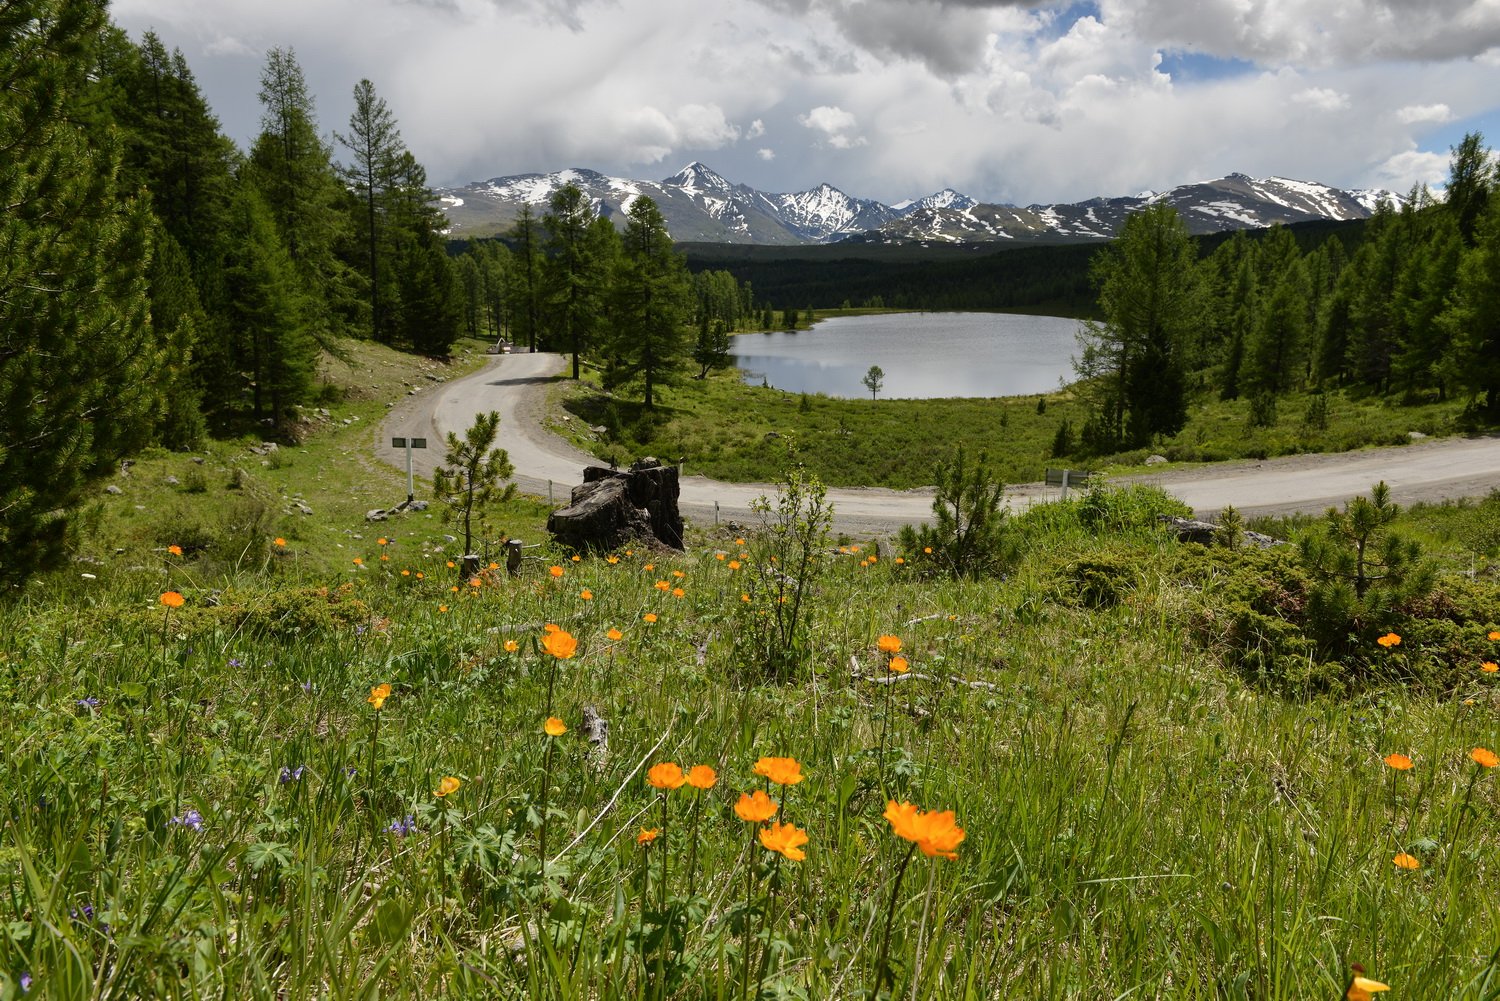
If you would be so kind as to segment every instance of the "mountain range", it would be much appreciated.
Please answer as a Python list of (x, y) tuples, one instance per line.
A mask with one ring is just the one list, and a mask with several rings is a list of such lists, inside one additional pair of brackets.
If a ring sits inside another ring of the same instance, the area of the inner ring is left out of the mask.
[(783, 245), (821, 244), (850, 240), (885, 243), (1079, 242), (1111, 239), (1129, 213), (1162, 201), (1175, 207), (1193, 234), (1265, 227), (1320, 219), (1343, 220), (1369, 217), (1382, 197), (1398, 205), (1398, 196), (1379, 190), (1344, 190), (1317, 183), (1277, 177), (1258, 179), (1236, 173), (1214, 180), (1186, 184), (1164, 191), (1062, 204), (1021, 206), (983, 203), (951, 189), (894, 205), (853, 197), (826, 183), (799, 193), (769, 193), (729, 181), (699, 161), (660, 181), (628, 180), (582, 169), (501, 177), (436, 191), (452, 237), (492, 236), (511, 228), (523, 205), (530, 204), (539, 220), (552, 194), (568, 183), (579, 186), (598, 212), (622, 226), (632, 200), (646, 195), (656, 202), (677, 242)]

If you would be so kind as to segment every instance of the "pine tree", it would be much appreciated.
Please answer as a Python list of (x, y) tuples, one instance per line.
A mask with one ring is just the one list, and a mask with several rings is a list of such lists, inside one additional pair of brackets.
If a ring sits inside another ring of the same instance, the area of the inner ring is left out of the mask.
[(1451, 147), (1450, 176), (1446, 189), (1445, 206), (1454, 218), (1462, 238), (1467, 245), (1473, 244), (1479, 218), (1490, 200), (1491, 191), (1496, 184), (1496, 167), (1492, 152), (1485, 147), (1482, 133), (1472, 132), (1465, 135), (1457, 147)]
[(1443, 373), (1456, 386), (1469, 393), (1491, 417), (1500, 415), (1500, 205), (1492, 201), (1479, 218), (1475, 232), (1475, 245), (1463, 256), (1450, 304), (1438, 320), (1451, 340), (1441, 365)]
[(340, 175), (358, 198), (363, 209), (359, 222), (365, 248), (362, 272), (369, 284), (368, 304), (371, 337), (389, 343), (393, 335), (382, 297), (383, 273), (390, 269), (382, 259), (383, 204), (393, 186), (397, 162), (404, 149), (396, 123), (384, 100), (375, 95), (373, 83), (363, 78), (354, 89), (355, 108), (351, 114), (348, 134), (335, 134), (335, 139), (351, 153), (351, 162), (340, 167)]
[(632, 202), (622, 240), (622, 251), (611, 287), (612, 325), (616, 332), (612, 353), (615, 365), (608, 379), (613, 386), (638, 378), (644, 383), (643, 402), (648, 409), (654, 407), (656, 386), (669, 383), (683, 359), (685, 346), (684, 327), (689, 316), (691, 288), (684, 258), (675, 252), (661, 212), (651, 199), (642, 195)]
[(541, 270), (542, 259), (537, 221), (529, 204), (523, 204), (510, 238), (514, 245), (514, 261), (509, 273), (507, 292), (508, 311), (511, 315), (515, 344), (525, 343), (530, 351), (537, 351), (541, 320), (542, 287)]
[(5, 267), (0, 272), (0, 578), (19, 580), (58, 556), (67, 543), (70, 518), (92, 482), (113, 469), (118, 459), (149, 441), (162, 406), (155, 380), (165, 357), (160, 337), (150, 323), (146, 279), (151, 223), (145, 202), (123, 198), (117, 184), (121, 153), (116, 135), (102, 128), (92, 134), (79, 123), (87, 117), (79, 105), (105, 21), (105, 4), (99, 0), (13, 0), (0, 6), (0, 200), (0, 246), (5, 246)]
[(595, 217), (591, 206), (581, 190), (570, 182), (553, 195), (543, 225), (547, 232), (550, 255), (545, 268), (546, 294), (555, 341), (562, 349), (571, 352), (573, 379), (580, 377), (580, 356), (587, 346), (597, 315), (597, 299), (603, 283), (588, 231)]

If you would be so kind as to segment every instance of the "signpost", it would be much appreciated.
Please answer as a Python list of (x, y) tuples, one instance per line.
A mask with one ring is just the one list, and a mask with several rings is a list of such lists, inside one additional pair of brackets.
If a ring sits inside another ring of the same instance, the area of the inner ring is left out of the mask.
[(1090, 475), (1090, 471), (1080, 470), (1046, 468), (1044, 483), (1048, 486), (1061, 486), (1061, 499), (1066, 499), (1069, 486), (1079, 487), (1087, 485)]
[(425, 449), (427, 445), (425, 438), (392, 437), (392, 448), (405, 448), (408, 486), (407, 505), (413, 504), (414, 498), (412, 453), (413, 449)]

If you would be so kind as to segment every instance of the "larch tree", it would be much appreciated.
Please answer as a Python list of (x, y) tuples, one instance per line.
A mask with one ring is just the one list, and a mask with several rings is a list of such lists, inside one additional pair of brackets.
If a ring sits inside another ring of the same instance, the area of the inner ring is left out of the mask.
[(612, 386), (639, 379), (643, 384), (643, 405), (654, 408), (656, 387), (670, 382), (684, 358), (686, 344), (685, 329), (691, 307), (691, 286), (684, 258), (675, 251), (663, 217), (652, 199), (642, 196), (632, 201), (611, 288), (611, 325), (615, 332), (611, 354), (615, 363), (608, 374)]
[(354, 88), (354, 107), (346, 134), (335, 133), (335, 139), (350, 153), (350, 162), (340, 166), (340, 175), (361, 202), (360, 227), (364, 253), (365, 277), (369, 285), (368, 302), (371, 336), (378, 341), (389, 342), (392, 334), (390, 321), (383, 302), (382, 273), (390, 271), (382, 253), (384, 202), (393, 185), (397, 162), (404, 148), (396, 123), (383, 98), (378, 97), (370, 80), (362, 79)]
[(573, 379), (580, 377), (580, 356), (587, 346), (597, 316), (598, 298), (602, 283), (588, 228), (596, 217), (588, 199), (576, 185), (568, 184), (552, 195), (543, 223), (548, 235), (549, 256), (545, 268), (546, 297), (555, 342), (571, 354)]

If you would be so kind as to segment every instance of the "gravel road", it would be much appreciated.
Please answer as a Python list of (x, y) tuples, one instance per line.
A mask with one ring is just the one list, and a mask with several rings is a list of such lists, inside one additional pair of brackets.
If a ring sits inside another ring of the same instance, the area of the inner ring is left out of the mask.
[[(1411, 445), (1334, 454), (1292, 456), (1261, 461), (1238, 461), (1171, 470), (1163, 473), (1113, 478), (1115, 483), (1139, 482), (1159, 485), (1207, 517), (1231, 503), (1245, 515), (1322, 512), (1384, 480), (1400, 504), (1480, 496), (1500, 487), (1500, 435), (1416, 442)], [(495, 410), (502, 416), (498, 445), (506, 450), (517, 472), (514, 478), (520, 490), (566, 504), (572, 486), (580, 482), (582, 467), (598, 462), (542, 426), (547, 386), (565, 369), (566, 357), (553, 353), (497, 355), (479, 372), (409, 397), (389, 413), (374, 444), (377, 457), (404, 470), (405, 453), (390, 446), (391, 436), (427, 437), (428, 448), (413, 452), (413, 468), (417, 476), (429, 476), (442, 459), (444, 437), (450, 430), (462, 434), (477, 413)], [(892, 534), (901, 526), (930, 518), (932, 490), (897, 491), (875, 488), (830, 488), (837, 530), (866, 534)], [(775, 494), (770, 484), (728, 483), (690, 474), (683, 477), (680, 504), (685, 518), (702, 523), (719, 520), (750, 521), (749, 503), (759, 496)], [(1058, 491), (1036, 484), (1007, 485), (1006, 497), (1013, 511), (1057, 496)]]

